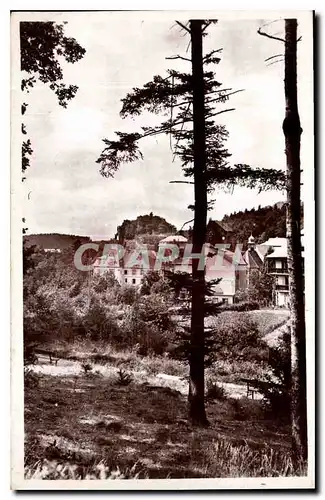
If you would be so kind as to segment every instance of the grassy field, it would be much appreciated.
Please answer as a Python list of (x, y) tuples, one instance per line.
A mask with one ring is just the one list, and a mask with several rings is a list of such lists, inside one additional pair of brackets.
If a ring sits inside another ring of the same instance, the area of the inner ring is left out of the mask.
[(91, 372), (73, 376), (50, 376), (30, 374), (26, 377), (25, 390), (25, 430), (26, 434), (25, 451), (26, 478), (68, 479), (89, 478), (157, 478), (274, 476), (304, 473), (304, 468), (294, 472), (290, 457), (290, 444), (287, 427), (283, 424), (265, 419), (260, 402), (245, 399), (239, 400), (228, 399), (209, 402), (207, 409), (210, 427), (206, 429), (192, 428), (187, 421), (186, 396), (168, 387), (161, 387), (133, 381), (128, 385), (122, 385), (116, 374), (106, 377)]
[(288, 321), (289, 311), (285, 310), (265, 310), (261, 309), (261, 310), (250, 311), (246, 313), (257, 322), (258, 328), (260, 332), (261, 336), (264, 336), (283, 325)]
[[(166, 356), (140, 356), (135, 349), (120, 351), (107, 344), (83, 341), (71, 343), (55, 343), (49, 347), (62, 355), (57, 365), (50, 365), (46, 355), (40, 364), (27, 373), (25, 387), (25, 452), (26, 478), (63, 479), (230, 477), (304, 475), (306, 471), (304, 465), (294, 470), (291, 462), (289, 430), (285, 423), (267, 419), (261, 401), (254, 401), (226, 392), (217, 399), (207, 401), (207, 410), (210, 426), (205, 429), (194, 428), (187, 422), (187, 384), (188, 368), (185, 363)], [(224, 385), (241, 384), (241, 377), (262, 378), (268, 366), (260, 361), (230, 360), (218, 360), (206, 372), (207, 380)], [(286, 321), (287, 313), (260, 310), (248, 313), (254, 317), (262, 337)]]

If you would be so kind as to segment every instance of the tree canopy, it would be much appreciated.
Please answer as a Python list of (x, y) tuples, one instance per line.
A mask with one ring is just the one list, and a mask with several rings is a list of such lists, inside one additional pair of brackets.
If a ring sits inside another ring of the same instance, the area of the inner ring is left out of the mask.
[[(25, 21), (20, 23), (20, 48), (22, 79), (21, 82), (21, 91), (28, 93), (33, 88), (37, 81), (47, 84), (57, 97), (59, 105), (66, 108), (69, 101), (74, 98), (78, 89), (77, 85), (66, 85), (63, 81), (63, 73), (60, 59), (72, 63), (79, 61), (84, 55), (86, 51), (74, 38), (65, 36), (64, 31), (64, 24), (58, 24), (54, 22), (27, 22)], [(24, 173), (30, 165), (30, 157), (33, 153), (30, 138), (22, 142), (22, 172)], [(28, 104), (23, 101), (21, 109), (22, 115), (25, 114)], [(22, 134), (27, 135), (26, 127), (22, 123)]]

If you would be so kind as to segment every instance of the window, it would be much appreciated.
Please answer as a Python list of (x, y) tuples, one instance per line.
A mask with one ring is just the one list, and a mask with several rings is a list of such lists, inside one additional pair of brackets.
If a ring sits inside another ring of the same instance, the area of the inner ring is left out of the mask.
[(133, 285), (134, 284), (136, 284), (136, 280), (134, 277), (132, 280)]
[(278, 269), (282, 269), (282, 264), (281, 260), (276, 260), (275, 263), (275, 268)]
[(124, 270), (124, 274), (127, 275), (127, 270)]
[(125, 283), (127, 283), (127, 278), (125, 278)]

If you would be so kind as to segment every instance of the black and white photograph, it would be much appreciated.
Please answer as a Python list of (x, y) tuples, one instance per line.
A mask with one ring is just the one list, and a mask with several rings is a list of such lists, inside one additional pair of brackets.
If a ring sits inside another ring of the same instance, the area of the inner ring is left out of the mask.
[(315, 489), (315, 272), (313, 15), (313, 11), (15, 11), (11, 13), (11, 325), (12, 463), (11, 486), (14, 490), (138, 490)]

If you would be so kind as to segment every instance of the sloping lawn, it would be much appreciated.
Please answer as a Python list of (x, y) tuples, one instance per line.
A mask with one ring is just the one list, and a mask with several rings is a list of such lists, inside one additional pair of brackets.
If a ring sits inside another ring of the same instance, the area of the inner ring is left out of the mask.
[(126, 386), (118, 384), (116, 377), (110, 379), (94, 374), (75, 376), (57, 377), (33, 374), (33, 381), (25, 386), (25, 452), (26, 478), (68, 479), (129, 477), (150, 478), (166, 478), (246, 476), (273, 476), (294, 474), (289, 453), (290, 445), (287, 426), (278, 422), (264, 420), (260, 402), (245, 399), (216, 401), (208, 405), (209, 429), (192, 428), (187, 421), (187, 398), (169, 387), (155, 387), (133, 382)]
[(246, 313), (256, 322), (261, 335), (263, 337), (277, 328), (285, 324), (289, 316), (289, 312), (285, 310), (266, 310), (260, 309), (262, 310), (250, 311)]

